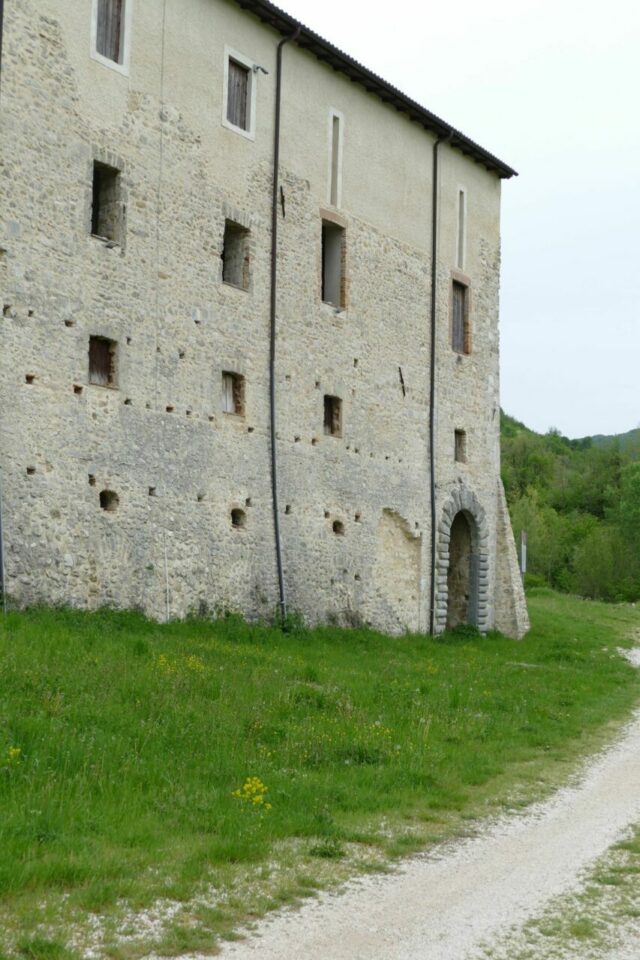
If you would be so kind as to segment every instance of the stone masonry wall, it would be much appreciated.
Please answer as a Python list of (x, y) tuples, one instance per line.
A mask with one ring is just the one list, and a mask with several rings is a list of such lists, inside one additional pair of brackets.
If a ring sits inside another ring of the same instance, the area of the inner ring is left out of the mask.
[[(176, 0), (168, 5), (164, 33), (161, 0), (133, 3), (129, 73), (118, 72), (90, 58), (91, 0), (18, 0), (5, 10), (0, 137), (0, 471), (4, 499), (7, 588), (17, 601), (139, 607), (158, 619), (227, 607), (257, 618), (271, 615), (277, 602), (269, 459), (268, 357), (271, 187), (276, 35), (229, 0)], [(430, 518), (428, 418), (432, 136), (292, 44), (285, 49), (276, 378), (282, 538), (289, 605), (311, 621), (368, 622), (391, 633), (429, 628)], [(456, 489), (479, 506), (486, 527), (482, 626), (522, 635), (526, 612), (508, 541), (509, 523), (499, 491), (498, 309), (500, 181), (479, 165), (443, 144), (439, 200), (436, 495), (440, 523)], [(256, 137), (244, 137), (222, 124), (225, 45), (268, 70), (255, 72)], [(469, 356), (453, 353), (448, 329), (460, 187), (468, 197), (465, 273), (470, 285), (473, 347)], [(93, 161), (120, 170), (122, 217), (120, 242), (111, 244), (90, 235)], [(321, 218), (332, 217), (345, 225), (346, 303), (342, 311), (321, 302)], [(223, 283), (221, 254), (226, 219), (248, 229), (248, 289)], [(344, 117), (341, 209), (329, 206), (329, 111)], [(104, 337), (117, 343), (114, 386), (88, 383), (89, 337)], [(223, 412), (222, 373), (244, 376), (244, 410), (240, 416)], [(323, 428), (323, 396), (342, 399), (342, 436), (327, 436)], [(467, 462), (454, 462), (455, 429), (467, 431)], [(117, 509), (101, 509), (100, 494), (117, 493)]]

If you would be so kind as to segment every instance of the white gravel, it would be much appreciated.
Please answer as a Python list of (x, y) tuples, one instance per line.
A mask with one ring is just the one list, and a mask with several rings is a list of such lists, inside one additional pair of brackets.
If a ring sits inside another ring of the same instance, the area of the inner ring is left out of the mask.
[[(227, 960), (307, 960), (467, 960), (487, 954), (479, 949), (507, 930), (540, 913), (551, 899), (576, 887), (579, 873), (621, 837), (628, 826), (640, 820), (640, 710), (615, 745), (589, 763), (580, 780), (524, 813), (495, 821), (476, 838), (446, 844), (429, 854), (408, 860), (396, 875), (366, 878), (351, 882), (342, 894), (324, 895), (294, 911), (282, 912), (265, 921), (251, 938), (225, 946), (221, 956)], [(632, 958), (640, 957), (638, 945)]]

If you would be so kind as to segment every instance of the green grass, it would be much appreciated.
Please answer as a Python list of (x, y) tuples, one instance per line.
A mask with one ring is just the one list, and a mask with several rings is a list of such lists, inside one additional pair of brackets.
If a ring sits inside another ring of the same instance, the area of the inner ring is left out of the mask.
[(637, 881), (640, 870), (640, 827), (635, 826), (626, 840), (615, 844), (587, 871), (583, 873), (578, 889), (553, 899), (540, 915), (510, 930), (481, 955), (494, 960), (565, 960), (569, 957), (614, 957), (621, 943), (628, 945), (637, 942), (640, 929), (640, 886)]
[[(621, 720), (637, 697), (637, 677), (614, 649), (640, 629), (640, 614), (628, 606), (612, 607), (537, 590), (529, 597), (534, 629), (521, 644), (493, 634), (483, 639), (469, 632), (437, 639), (413, 636), (392, 639), (368, 630), (298, 629), (286, 634), (265, 625), (248, 625), (237, 618), (158, 625), (132, 613), (36, 610), (0, 617), (0, 931), (0, 951), (28, 957), (67, 956), (68, 939), (59, 930), (89, 912), (115, 916), (125, 903), (135, 912), (166, 898), (186, 903), (207, 886), (217, 888), (220, 902), (203, 921), (190, 905), (159, 944), (171, 954), (202, 943), (202, 931), (230, 935), (237, 918), (260, 914), (358, 868), (375, 868), (386, 856), (405, 854), (501, 804), (524, 802), (548, 788), (565, 764), (591, 749), (611, 721)], [(251, 891), (230, 901), (228, 889), (250, 879)], [(280, 858), (289, 868), (276, 877), (270, 868)], [(243, 784), (253, 776), (262, 782), (242, 793)]]

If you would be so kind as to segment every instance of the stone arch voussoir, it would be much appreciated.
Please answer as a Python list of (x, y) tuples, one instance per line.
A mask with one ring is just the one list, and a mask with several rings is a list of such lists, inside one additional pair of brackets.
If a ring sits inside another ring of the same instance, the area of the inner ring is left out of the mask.
[(483, 633), (488, 630), (489, 605), (489, 530), (485, 511), (475, 494), (462, 484), (453, 490), (442, 508), (437, 529), (436, 598), (434, 625), (436, 633), (441, 633), (446, 629), (448, 604), (448, 589), (447, 578), (449, 566), (449, 548), (452, 522), (459, 512), (464, 512), (470, 522), (472, 541), (472, 550), (476, 559), (478, 583), (477, 588), (476, 621), (478, 629)]

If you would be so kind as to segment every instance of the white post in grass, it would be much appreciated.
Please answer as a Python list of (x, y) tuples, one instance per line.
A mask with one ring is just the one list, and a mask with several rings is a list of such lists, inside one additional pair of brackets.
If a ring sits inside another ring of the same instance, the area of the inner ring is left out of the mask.
[(525, 530), (521, 530), (520, 558), (520, 564), (522, 579), (524, 580), (527, 568), (527, 534)]

